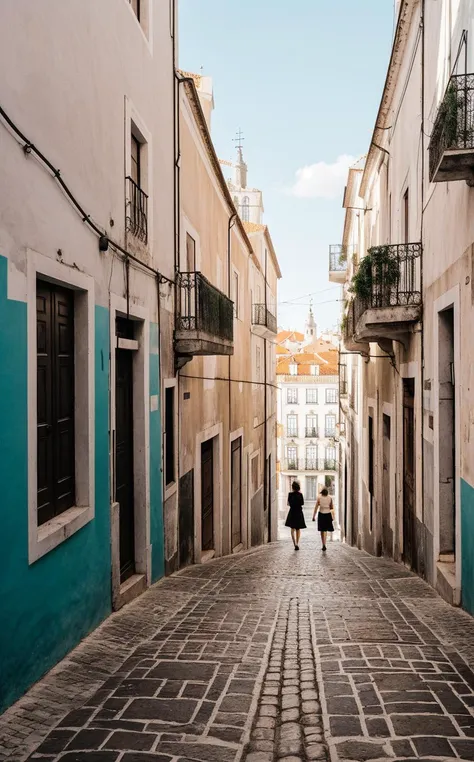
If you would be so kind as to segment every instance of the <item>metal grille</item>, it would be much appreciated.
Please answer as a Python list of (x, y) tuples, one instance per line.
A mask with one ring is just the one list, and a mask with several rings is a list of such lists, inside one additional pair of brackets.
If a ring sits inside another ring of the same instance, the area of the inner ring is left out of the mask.
[(421, 243), (408, 243), (373, 247), (368, 250), (368, 254), (372, 257), (372, 291), (368, 306), (372, 308), (384, 307), (417, 305), (421, 304), (421, 257), (422, 247)]
[(347, 367), (347, 365), (345, 357), (341, 356), (340, 358), (339, 371), (339, 397), (346, 397), (348, 393)]
[(329, 246), (329, 272), (344, 272), (347, 268), (347, 261), (349, 257), (352, 257), (355, 252), (355, 247), (352, 245), (344, 245), (338, 244)]
[(265, 304), (253, 304), (253, 324), (266, 327), (272, 332), (276, 334), (277, 332), (277, 321), (276, 317), (268, 308)]
[(281, 464), (281, 471), (293, 471), (295, 472), (312, 471), (322, 472), (327, 471), (337, 471), (337, 463), (336, 459), (312, 458), (291, 458), (289, 459), (284, 459)]
[(234, 314), (233, 303), (228, 297), (215, 287), (199, 272), (187, 272), (179, 274), (178, 285), (178, 304), (177, 331), (202, 331), (217, 338), (233, 342), (233, 334)]
[(318, 428), (316, 427), (308, 427), (308, 425), (305, 429), (305, 434), (306, 438), (317, 438), (318, 436)]
[(148, 223), (147, 219), (148, 211), (148, 196), (135, 182), (131, 177), (126, 177), (127, 187), (126, 214), (126, 229), (132, 233), (133, 235), (144, 243), (147, 243), (148, 233)]
[(465, 74), (463, 75), (453, 75), (450, 79), (443, 99), (440, 105), (432, 131), (429, 147), (429, 161), (430, 181), (434, 176), (445, 151), (455, 149), (474, 149), (474, 74)]

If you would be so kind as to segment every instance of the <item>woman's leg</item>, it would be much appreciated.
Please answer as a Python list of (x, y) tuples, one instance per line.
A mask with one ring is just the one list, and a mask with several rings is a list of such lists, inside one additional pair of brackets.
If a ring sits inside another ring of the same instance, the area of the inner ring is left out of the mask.
[(294, 528), (291, 528), (291, 537), (294, 545), (296, 546), (295, 538), (294, 534), (295, 532)]
[(296, 531), (296, 545), (299, 545), (301, 533), (301, 531), (302, 530), (298, 529)]
[(327, 532), (326, 531), (321, 533), (322, 534), (322, 538), (323, 546), (325, 549), (326, 545)]

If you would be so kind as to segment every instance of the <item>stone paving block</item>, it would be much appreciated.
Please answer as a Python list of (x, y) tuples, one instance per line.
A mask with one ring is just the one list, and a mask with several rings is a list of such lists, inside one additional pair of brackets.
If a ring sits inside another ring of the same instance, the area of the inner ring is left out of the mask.
[(336, 744), (337, 753), (340, 759), (360, 762), (364, 762), (371, 760), (389, 758), (389, 757), (382, 744), (367, 741), (351, 740)]

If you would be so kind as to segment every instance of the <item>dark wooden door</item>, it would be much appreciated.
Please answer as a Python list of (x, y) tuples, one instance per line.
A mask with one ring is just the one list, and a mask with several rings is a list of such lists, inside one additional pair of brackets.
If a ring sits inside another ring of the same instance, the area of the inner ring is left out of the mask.
[(373, 528), (373, 514), (374, 492), (374, 441), (373, 420), (373, 416), (368, 416), (368, 443), (369, 449), (368, 456), (368, 483), (369, 499), (370, 503), (369, 508), (369, 526), (371, 533)]
[(231, 509), (232, 531), (232, 548), (236, 547), (242, 542), (241, 527), (241, 470), (242, 472), (241, 461), (242, 456), (241, 447), (241, 437), (233, 441), (231, 445)]
[(135, 570), (134, 493), (133, 444), (133, 353), (128, 350), (116, 349), (116, 413), (115, 452), (116, 500), (119, 504), (120, 560), (120, 576), (122, 582), (131, 576)]
[(38, 526), (75, 505), (74, 391), (74, 292), (38, 280), (37, 285), (37, 448)]
[(213, 503), (213, 440), (208, 440), (201, 445), (201, 495), (202, 517), (202, 551), (214, 549)]
[(416, 568), (415, 537), (415, 442), (414, 403), (415, 388), (413, 379), (404, 379), (403, 384), (403, 553), (404, 561), (412, 567)]
[(273, 490), (272, 475), (272, 457), (270, 453), (267, 460), (268, 465), (267, 470), (268, 487), (267, 502), (268, 518), (267, 516), (268, 536), (268, 542), (271, 542), (272, 528), (272, 494)]
[(382, 541), (383, 553), (390, 556), (393, 550), (391, 540), (390, 513), (390, 498), (391, 466), (390, 460), (391, 448), (391, 420), (390, 416), (383, 414), (383, 464), (382, 487)]

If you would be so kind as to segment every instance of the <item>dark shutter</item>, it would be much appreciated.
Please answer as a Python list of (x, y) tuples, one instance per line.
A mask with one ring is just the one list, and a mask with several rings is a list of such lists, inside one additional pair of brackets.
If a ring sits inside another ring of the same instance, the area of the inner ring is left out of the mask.
[(74, 404), (74, 297), (72, 291), (39, 281), (37, 285), (37, 422), (38, 526), (73, 506), (75, 502)]

